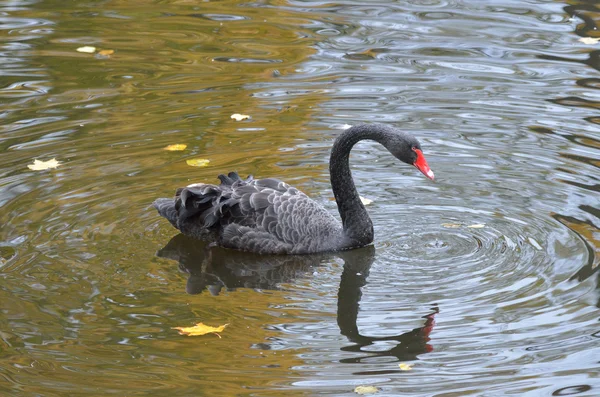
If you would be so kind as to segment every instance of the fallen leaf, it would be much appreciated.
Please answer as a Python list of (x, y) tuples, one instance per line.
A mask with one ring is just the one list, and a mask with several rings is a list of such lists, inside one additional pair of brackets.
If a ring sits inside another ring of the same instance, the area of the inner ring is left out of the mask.
[(600, 38), (584, 37), (580, 38), (579, 37), (579, 41), (585, 44), (598, 44), (598, 43), (600, 40)]
[(182, 151), (186, 149), (188, 145), (184, 144), (173, 144), (165, 147), (164, 150), (171, 151)]
[(443, 223), (440, 225), (446, 228), (459, 228), (462, 226), (459, 224), (447, 223)]
[(399, 366), (400, 370), (405, 371), (410, 371), (412, 369), (413, 365), (414, 364), (400, 363)]
[(369, 205), (373, 203), (373, 200), (371, 200), (367, 198), (365, 198), (361, 196), (359, 196), (361, 201), (364, 206)]
[(106, 50), (102, 50), (97, 53), (102, 56), (107, 56), (107, 57), (113, 54), (114, 54), (115, 51), (110, 49)]
[(217, 327), (208, 326), (200, 322), (194, 326), (190, 327), (173, 327), (172, 329), (178, 330), (181, 335), (194, 336), (199, 336), (204, 335), (210, 333), (214, 333), (220, 338), (222, 337), (217, 333), (223, 331), (228, 324), (225, 324), (221, 326)]
[(233, 119), (237, 121), (241, 121), (247, 119), (251, 118), (250, 117), (249, 115), (239, 114), (235, 113), (237, 114), (230, 115), (231, 119)]
[(486, 227), (485, 226), (485, 224), (475, 224), (467, 226), (468, 228), (472, 228), (477, 229)]
[(94, 53), (96, 50), (96, 48), (92, 46), (84, 46), (82, 47), (78, 47), (76, 51), (78, 52), (85, 53)]
[(60, 164), (61, 163), (54, 158), (53, 159), (46, 161), (34, 160), (33, 164), (31, 164), (27, 165), (28, 168), (36, 171), (49, 169), (53, 168), (57, 168)]
[(360, 385), (362, 386), (357, 386), (354, 390), (354, 392), (360, 395), (372, 394), (377, 393), (380, 389), (374, 386), (368, 386)]
[(210, 162), (210, 160), (206, 159), (190, 159), (186, 160), (186, 162), (188, 165), (196, 167), (203, 167), (207, 166)]

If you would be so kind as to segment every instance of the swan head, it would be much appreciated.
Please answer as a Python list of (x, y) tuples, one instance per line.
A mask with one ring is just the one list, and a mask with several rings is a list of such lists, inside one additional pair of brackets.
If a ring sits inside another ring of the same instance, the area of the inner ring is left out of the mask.
[(418, 140), (412, 136), (404, 133), (398, 134), (391, 140), (390, 144), (386, 145), (392, 154), (401, 161), (414, 166), (429, 179), (434, 180), (434, 173), (429, 167), (421, 148), (421, 146)]

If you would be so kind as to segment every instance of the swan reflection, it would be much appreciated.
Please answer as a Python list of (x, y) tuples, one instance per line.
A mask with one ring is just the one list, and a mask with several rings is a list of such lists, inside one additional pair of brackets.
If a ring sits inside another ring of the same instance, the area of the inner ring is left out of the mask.
[[(433, 351), (433, 347), (429, 344), (429, 335), (434, 325), (434, 316), (439, 310), (435, 307), (423, 317), (425, 320), (423, 326), (400, 334), (382, 337), (373, 337), (361, 335), (358, 329), (357, 322), (362, 294), (361, 288), (366, 285), (370, 269), (375, 257), (375, 250), (372, 245), (360, 249), (327, 254), (267, 256), (224, 249), (219, 247), (212, 247), (201, 241), (179, 234), (171, 239), (167, 245), (157, 252), (157, 256), (178, 261), (181, 270), (189, 275), (185, 291), (190, 294), (197, 294), (207, 289), (212, 295), (217, 295), (224, 289), (248, 288), (276, 290), (280, 284), (292, 282), (296, 279), (311, 276), (315, 268), (335, 257), (341, 258), (344, 262), (338, 294), (337, 321), (340, 331), (352, 344), (342, 348), (342, 351), (359, 353), (356, 357), (341, 359), (342, 363), (358, 363), (371, 357), (394, 357), (401, 361), (415, 360), (418, 355)], [(368, 351), (363, 348), (379, 342), (386, 342), (390, 348), (386, 350)]]

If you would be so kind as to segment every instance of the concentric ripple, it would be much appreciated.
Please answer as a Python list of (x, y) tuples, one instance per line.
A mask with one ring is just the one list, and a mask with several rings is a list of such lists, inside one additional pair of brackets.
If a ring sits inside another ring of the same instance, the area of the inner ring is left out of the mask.
[[(387, 246), (381, 245), (382, 262), (402, 273), (402, 279), (395, 280), (398, 285), (411, 290), (420, 290), (425, 294), (437, 294), (441, 298), (447, 293), (453, 296), (463, 293), (466, 300), (471, 301), (507, 304), (513, 300), (528, 296), (533, 300), (536, 294), (552, 287), (544, 280), (552, 272), (558, 258), (552, 258), (555, 243), (581, 248), (580, 243), (574, 234), (564, 230), (557, 232), (552, 221), (530, 216), (524, 221), (496, 213), (457, 208), (436, 206), (424, 207), (419, 210), (428, 214), (426, 219), (411, 219), (411, 214), (404, 214), (403, 223), (420, 224), (409, 232), (386, 236)], [(433, 224), (430, 220), (449, 219), (449, 221)], [(569, 269), (562, 269), (563, 277), (567, 277)], [(398, 214), (398, 219), (402, 219), (402, 214)], [(462, 299), (458, 304), (466, 303)]]

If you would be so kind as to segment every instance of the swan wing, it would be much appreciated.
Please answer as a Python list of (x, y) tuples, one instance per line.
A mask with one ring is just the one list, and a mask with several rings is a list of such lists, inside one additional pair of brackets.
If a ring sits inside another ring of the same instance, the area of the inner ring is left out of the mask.
[(222, 245), (232, 248), (257, 252), (286, 253), (309, 253), (323, 250), (332, 239), (341, 234), (341, 224), (322, 206), (297, 189), (281, 182), (277, 190), (263, 185), (259, 179), (251, 188), (235, 189), (235, 193), (239, 195), (239, 205), (232, 209), (232, 222), (225, 227), (221, 236)]

